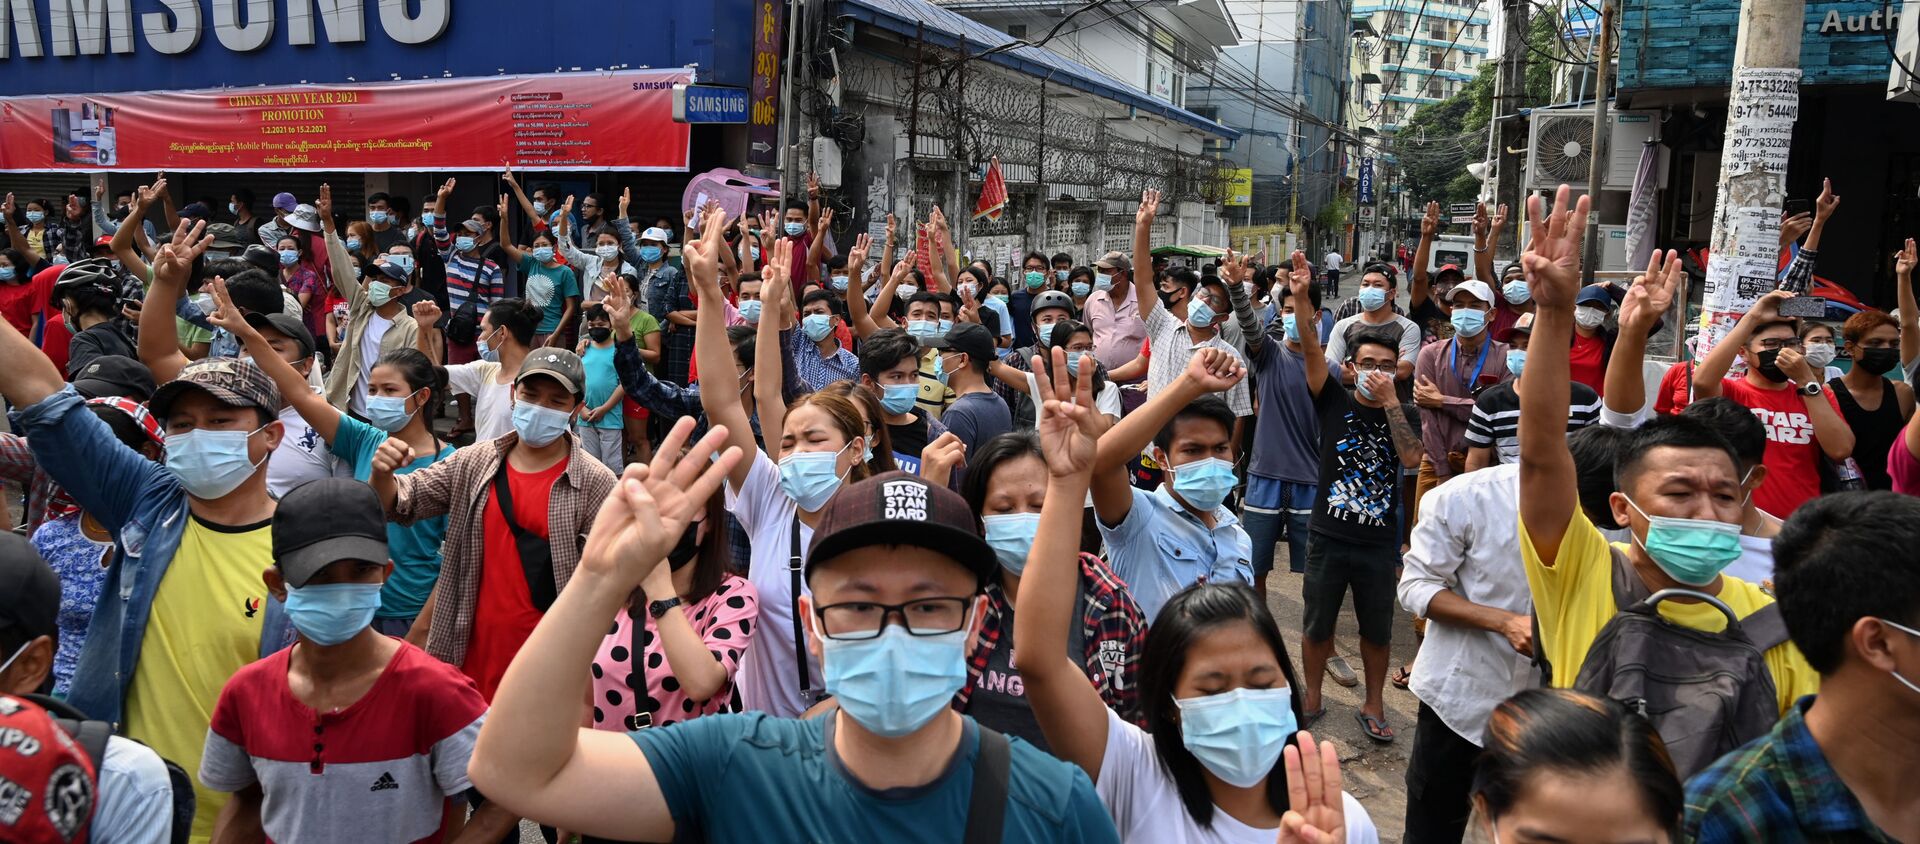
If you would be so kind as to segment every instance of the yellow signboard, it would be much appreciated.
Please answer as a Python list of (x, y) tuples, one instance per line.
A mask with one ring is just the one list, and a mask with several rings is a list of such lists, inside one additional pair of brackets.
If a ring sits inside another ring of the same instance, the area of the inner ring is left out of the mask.
[(1253, 170), (1249, 168), (1231, 169), (1225, 205), (1243, 207), (1251, 205), (1253, 185)]

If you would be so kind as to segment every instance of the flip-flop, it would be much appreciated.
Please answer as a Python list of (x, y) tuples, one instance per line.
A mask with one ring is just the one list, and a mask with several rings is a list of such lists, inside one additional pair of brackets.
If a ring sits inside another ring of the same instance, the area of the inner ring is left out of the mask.
[(1409, 689), (1411, 677), (1410, 667), (1406, 666), (1400, 666), (1389, 682), (1396, 687), (1403, 690)]
[(1327, 713), (1324, 706), (1318, 710), (1303, 711), (1303, 715), (1302, 720), (1298, 728), (1303, 730), (1310, 728)]
[(1394, 741), (1395, 736), (1383, 718), (1376, 718), (1360, 711), (1355, 711), (1355, 717), (1368, 737), (1378, 743), (1386, 744)]

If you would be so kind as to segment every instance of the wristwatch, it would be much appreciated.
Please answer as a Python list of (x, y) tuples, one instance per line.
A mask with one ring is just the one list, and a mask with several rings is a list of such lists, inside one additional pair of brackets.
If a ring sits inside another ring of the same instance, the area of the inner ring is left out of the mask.
[(654, 601), (648, 604), (647, 612), (653, 619), (658, 620), (671, 608), (682, 605), (681, 599), (677, 596), (664, 600)]
[(1823, 391), (1823, 385), (1817, 381), (1810, 381), (1810, 382), (1798, 388), (1798, 392), (1804, 396), (1811, 397), (1820, 395)]

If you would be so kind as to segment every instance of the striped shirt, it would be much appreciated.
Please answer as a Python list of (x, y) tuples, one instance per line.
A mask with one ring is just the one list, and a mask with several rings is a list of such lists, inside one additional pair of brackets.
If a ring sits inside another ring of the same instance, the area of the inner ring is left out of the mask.
[(445, 227), (436, 227), (433, 231), (435, 244), (445, 265), (449, 310), (458, 310), (470, 300), (476, 301), (476, 311), (484, 313), (492, 301), (502, 296), (502, 269), (496, 262), (486, 257), (485, 250), (477, 249), (478, 255), (462, 254), (453, 248), (453, 239)]
[[(1477, 397), (1464, 439), (1468, 447), (1493, 448), (1493, 465), (1517, 462), (1519, 453), (1518, 431), (1520, 405), (1513, 381), (1509, 380), (1487, 389)], [(1571, 393), (1567, 431), (1572, 432), (1596, 423), (1601, 413), (1602, 400), (1592, 388), (1578, 382), (1570, 382)]]

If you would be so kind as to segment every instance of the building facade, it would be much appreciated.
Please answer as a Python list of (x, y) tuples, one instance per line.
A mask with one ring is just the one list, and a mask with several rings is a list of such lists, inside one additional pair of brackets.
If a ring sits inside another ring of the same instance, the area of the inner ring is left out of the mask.
[(1358, 103), (1362, 117), (1355, 124), (1386, 135), (1393, 134), (1420, 105), (1437, 103), (1449, 97), (1477, 75), (1481, 63), (1488, 60), (1490, 17), (1479, 0), (1358, 0), (1350, 12), (1357, 27), (1364, 23), (1363, 35), (1351, 52), (1353, 78), (1379, 80), (1367, 85)]
[(1211, 69), (1188, 77), (1187, 106), (1242, 133), (1242, 137), (1221, 154), (1227, 167), (1252, 170), (1250, 205), (1228, 209), (1228, 216), (1235, 226), (1266, 226), (1286, 223), (1290, 208), (1291, 179), (1299, 140), (1294, 114), (1304, 107), (1295, 83), (1300, 0), (1230, 0), (1227, 6), (1243, 37), (1241, 45), (1225, 48)]

